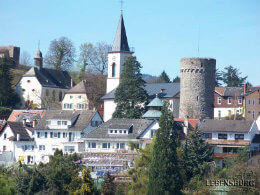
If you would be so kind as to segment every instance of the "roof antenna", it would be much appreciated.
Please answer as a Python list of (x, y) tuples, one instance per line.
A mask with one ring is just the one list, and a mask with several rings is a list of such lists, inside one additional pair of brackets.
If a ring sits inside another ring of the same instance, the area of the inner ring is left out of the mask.
[(124, 1), (122, 0), (119, 1), (121, 5), (121, 11), (120, 9), (121, 12), (121, 16), (123, 13), (123, 5)]
[(40, 50), (40, 40), (38, 40), (38, 50)]
[(200, 46), (200, 28), (199, 26), (198, 37), (198, 57), (199, 59)]

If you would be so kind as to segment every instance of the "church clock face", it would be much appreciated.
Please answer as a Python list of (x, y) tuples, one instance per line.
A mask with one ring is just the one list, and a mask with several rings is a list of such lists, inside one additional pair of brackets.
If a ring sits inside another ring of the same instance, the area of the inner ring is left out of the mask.
[(113, 56), (112, 59), (114, 62), (116, 60), (116, 56)]

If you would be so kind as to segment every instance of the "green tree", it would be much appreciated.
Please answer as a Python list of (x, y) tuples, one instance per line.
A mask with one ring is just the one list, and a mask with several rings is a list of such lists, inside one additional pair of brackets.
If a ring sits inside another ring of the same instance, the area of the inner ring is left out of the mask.
[(93, 181), (91, 177), (89, 169), (83, 169), (82, 172), (82, 181), (81, 188), (79, 189), (74, 192), (74, 195), (90, 195), (94, 194), (95, 190), (94, 182)]
[(180, 78), (181, 77), (177, 76), (173, 79), (173, 83), (180, 83)]
[(149, 171), (149, 180), (148, 185), (147, 194), (151, 195), (156, 194), (181, 194), (181, 190), (183, 186), (183, 182), (181, 177), (180, 170), (178, 164), (178, 159), (176, 150), (177, 148), (177, 140), (176, 142), (177, 137), (176, 132), (173, 128), (173, 117), (171, 113), (168, 109), (169, 107), (169, 103), (165, 102), (162, 108), (162, 114), (160, 118), (159, 123), (160, 128), (158, 129), (152, 155), (152, 159)]
[(0, 106), (13, 106), (17, 103), (19, 103), (19, 98), (12, 87), (12, 85), (11, 83), (13, 79), (13, 77), (11, 74), (10, 69), (11, 65), (9, 60), (6, 58), (0, 58)]
[(215, 85), (216, 87), (220, 87), (221, 85), (221, 81), (223, 80), (222, 76), (222, 72), (220, 71), (218, 70), (220, 69), (216, 69), (215, 78)]
[(159, 79), (159, 81), (162, 83), (170, 83), (170, 81), (169, 77), (165, 71), (164, 71), (160, 74)]
[(82, 80), (84, 78), (86, 69), (87, 69), (87, 66), (91, 64), (91, 57), (94, 50), (93, 45), (94, 44), (89, 43), (85, 43), (80, 45), (80, 52), (78, 62), (78, 67), (80, 68), (79, 79), (80, 80)]
[(58, 70), (70, 70), (73, 65), (73, 64), (75, 61), (75, 48), (71, 40), (70, 40), (66, 37), (60, 37), (59, 39), (55, 39), (51, 41), (48, 52), (47, 53), (44, 59), (45, 64), (49, 67), (54, 68)]
[(155, 140), (155, 137), (154, 137), (151, 144), (147, 145), (146, 146), (144, 149), (140, 148), (139, 151), (139, 152), (135, 160), (134, 167), (130, 169), (129, 169), (128, 173), (132, 180), (132, 181), (129, 186), (129, 189), (128, 194), (133, 195), (141, 195), (146, 194), (147, 190), (148, 177), (149, 169), (152, 158), (152, 152)]
[(7, 195), (12, 195), (17, 194), (16, 190), (15, 189), (15, 185), (13, 177), (14, 177), (13, 173), (10, 171), (9, 171), (4, 167), (0, 166), (0, 194), (2, 195), (9, 194)]
[(148, 96), (147, 93), (144, 88), (145, 83), (142, 78), (142, 75), (140, 71), (141, 67), (140, 63), (136, 60), (136, 57), (128, 57), (124, 65), (121, 76), (121, 81), (118, 87), (115, 92), (115, 100), (114, 100), (117, 105), (115, 112), (113, 114), (113, 118), (140, 118), (144, 112), (145, 111), (144, 104), (146, 104), (148, 100)]
[(237, 87), (241, 86), (246, 82), (247, 76), (246, 77), (242, 77), (240, 76), (241, 74), (238, 69), (233, 67), (233, 66), (230, 65), (226, 67), (225, 67), (223, 72), (222, 70), (222, 80), (224, 84), (226, 84), (227, 87)]
[(106, 175), (105, 180), (102, 184), (102, 194), (107, 195), (114, 195), (115, 193), (115, 188), (114, 177), (109, 174), (111, 173), (107, 172)]
[(196, 130), (191, 134), (190, 138), (186, 139), (183, 150), (184, 165), (186, 172), (186, 176), (189, 181), (192, 177), (199, 175), (201, 177), (203, 176), (207, 168), (208, 162), (211, 162), (213, 159), (213, 150), (209, 145), (209, 144), (202, 139), (199, 135), (197, 131)]

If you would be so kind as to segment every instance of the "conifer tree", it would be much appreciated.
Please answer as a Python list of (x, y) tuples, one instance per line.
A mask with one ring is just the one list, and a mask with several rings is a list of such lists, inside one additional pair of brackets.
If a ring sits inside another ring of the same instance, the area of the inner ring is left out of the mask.
[(144, 88), (145, 83), (143, 79), (142, 80), (142, 75), (140, 71), (141, 67), (140, 63), (136, 60), (136, 57), (128, 57), (124, 65), (121, 76), (121, 81), (115, 93), (115, 100), (114, 100), (117, 105), (115, 112), (113, 114), (113, 118), (140, 118), (144, 112), (145, 111), (144, 104), (146, 104), (148, 99), (148, 97), (147, 93)]
[(5, 58), (0, 58), (0, 106), (13, 106), (17, 103), (19, 103), (19, 98), (12, 87), (12, 86), (11, 82), (13, 78), (10, 72), (10, 67), (11, 65), (9, 60)]
[(115, 188), (114, 177), (109, 174), (111, 173), (107, 172), (106, 175), (105, 180), (102, 185), (102, 194), (107, 195), (114, 195), (115, 193)]
[(162, 109), (162, 114), (159, 121), (160, 128), (158, 130), (156, 134), (156, 139), (153, 150), (152, 156), (152, 160), (149, 171), (149, 179), (147, 195), (162, 194), (181, 194), (180, 190), (182, 189), (183, 183), (180, 172), (178, 164), (177, 151), (176, 153), (177, 143), (176, 141), (177, 137), (176, 132), (173, 128), (173, 118), (168, 109), (170, 103), (166, 102), (165, 103)]
[(94, 194), (95, 190), (94, 183), (91, 177), (90, 172), (87, 168), (87, 170), (83, 169), (82, 172), (82, 183), (81, 188), (75, 191), (74, 194), (76, 195), (80, 195), (84, 194), (85, 195), (89, 195)]
[(209, 144), (202, 139), (199, 135), (197, 131), (194, 131), (191, 136), (191, 137), (186, 140), (183, 150), (184, 150), (184, 166), (186, 171), (187, 177), (188, 180), (195, 176), (203, 176), (204, 173), (206, 169), (208, 162), (212, 161), (213, 157), (213, 152), (212, 148), (210, 148)]
[(169, 77), (165, 71), (163, 71), (159, 77), (159, 81), (162, 83), (170, 83), (170, 81)]

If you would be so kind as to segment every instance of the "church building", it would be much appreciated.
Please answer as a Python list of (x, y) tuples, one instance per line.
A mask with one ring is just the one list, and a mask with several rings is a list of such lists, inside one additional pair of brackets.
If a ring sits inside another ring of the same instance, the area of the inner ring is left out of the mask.
[[(121, 14), (115, 37), (113, 44), (112, 49), (108, 54), (108, 70), (107, 87), (106, 92), (108, 93), (101, 98), (104, 102), (104, 121), (107, 121), (112, 118), (112, 115), (116, 108), (116, 105), (114, 101), (116, 88), (119, 86), (123, 67), (126, 60), (129, 57), (134, 53), (132, 49), (128, 46), (128, 41), (124, 24), (123, 15)], [(169, 100), (170, 108), (173, 112), (174, 117), (178, 117), (179, 113), (179, 105), (180, 83), (155, 83), (149, 84), (145, 84), (145, 88), (151, 100), (156, 97), (156, 93), (160, 99), (165, 100), (165, 99)]]
[(16, 91), (20, 98), (20, 104), (16, 106), (18, 106), (21, 108), (29, 107), (42, 108), (48, 108), (46, 109), (55, 108), (60, 108), (62, 99), (63, 99), (65, 92), (69, 90), (73, 86), (73, 82), (68, 72), (59, 70), (43, 68), (43, 61), (42, 52), (38, 49), (35, 56), (34, 61), (36, 67), (32, 67), (29, 71), (25, 73), (19, 81), (16, 86)]

